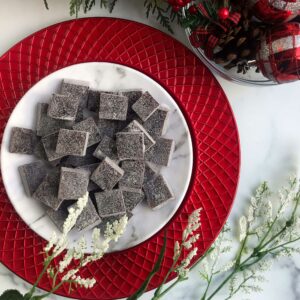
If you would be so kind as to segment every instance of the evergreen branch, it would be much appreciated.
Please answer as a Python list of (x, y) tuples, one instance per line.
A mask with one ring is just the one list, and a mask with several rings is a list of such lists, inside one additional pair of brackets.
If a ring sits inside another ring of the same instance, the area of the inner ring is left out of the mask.
[(144, 5), (146, 8), (146, 17), (149, 18), (150, 12), (152, 8), (152, 2), (150, 1), (145, 0)]
[(109, 12), (112, 13), (113, 9), (114, 9), (116, 4), (118, 0), (111, 0), (111, 2), (109, 6)]
[(44, 4), (46, 9), (49, 10), (49, 6), (47, 0), (43, 0)]
[(108, 0), (100, 0), (100, 8), (104, 8), (102, 7), (107, 8), (108, 2)]
[(152, 15), (156, 15), (156, 19), (162, 26), (166, 28), (169, 32), (174, 33), (171, 24), (172, 21), (169, 13), (170, 5), (166, 5), (166, 3), (160, 4), (160, 1), (156, 0), (144, 0), (144, 5), (146, 9), (146, 15), (148, 19), (150, 17), (150, 11)]

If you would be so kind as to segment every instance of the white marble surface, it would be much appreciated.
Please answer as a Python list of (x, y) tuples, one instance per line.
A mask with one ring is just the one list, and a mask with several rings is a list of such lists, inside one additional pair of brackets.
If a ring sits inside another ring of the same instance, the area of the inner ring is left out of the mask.
[[(118, 64), (90, 62), (82, 64), (73, 65), (55, 72), (44, 78), (30, 89), (18, 103), (11, 115), (4, 133), (1, 148), (1, 170), (4, 184), (8, 195), (17, 212), (28, 225), (39, 235), (48, 240), (54, 230), (60, 235), (59, 231), (55, 225), (45, 213), (45, 208), (32, 197), (28, 197), (25, 193), (18, 170), (19, 166), (38, 160), (33, 156), (11, 153), (8, 150), (12, 127), (19, 127), (36, 129), (36, 104), (42, 102), (49, 103), (52, 94), (59, 92), (63, 78), (89, 82), (90, 89), (115, 91), (119, 90), (141, 88), (144, 92), (148, 91), (161, 105), (169, 110), (165, 131), (163, 137), (174, 140), (175, 148), (169, 166), (161, 168), (161, 173), (171, 188), (174, 194), (174, 200), (170, 200), (162, 207), (154, 211), (142, 203), (135, 208), (126, 228), (125, 232), (118, 242), (111, 245), (110, 251), (123, 250), (138, 245), (158, 232), (171, 218), (175, 214), (183, 199), (188, 188), (192, 172), (193, 154), (191, 137), (185, 119), (176, 103), (162, 86), (141, 72)], [(82, 234), (74, 229), (70, 233), (69, 238), (71, 242), (69, 246), (73, 247)], [(91, 253), (92, 230), (84, 232), (88, 243), (87, 252)]]
[[(284, 85), (264, 88), (243, 86), (239, 86), (218, 78), (228, 97), (236, 117), (240, 135), (242, 157), (241, 174), (239, 186), (233, 209), (229, 219), (231, 224), (235, 224), (237, 217), (241, 215), (250, 195), (255, 187), (263, 180), (269, 180), (275, 190), (286, 179), (289, 173), (298, 171), (300, 163), (300, 120), (299, 116), (300, 108), (300, 82)], [(51, 9), (49, 12), (44, 10), (41, 0), (30, 0), (24, 1), (13, 0), (2, 2), (0, 12), (0, 54), (3, 53), (18, 41), (33, 32), (48, 25), (68, 19), (67, 6), (67, 1), (55, 0), (49, 1)], [(284, 260), (274, 265), (272, 269), (268, 274), (268, 282), (262, 284), (264, 291), (259, 294), (254, 294), (244, 297), (253, 300), (279, 300), (283, 299), (296, 300), (300, 299), (299, 281), (300, 277), (300, 267), (299, 258), (291, 260)], [(161, 28), (154, 18), (146, 21), (141, 0), (122, 0), (117, 6), (113, 16), (126, 18), (149, 24), (154, 27)], [(191, 274), (190, 279), (182, 284), (166, 297), (167, 300), (195, 300), (200, 298), (199, 274), (195, 269)], [(29, 286), (4, 267), (0, 266), (0, 292), (8, 288), (18, 288), (23, 291)], [(176, 28), (176, 38), (187, 44), (184, 34), (180, 28)], [(104, 16), (108, 14), (103, 10), (95, 9), (90, 15)], [(152, 292), (143, 295), (142, 300), (151, 299)], [(220, 293), (216, 300), (224, 300), (224, 294)], [(49, 299), (65, 299), (54, 296)], [(240, 295), (239, 299), (244, 299)]]

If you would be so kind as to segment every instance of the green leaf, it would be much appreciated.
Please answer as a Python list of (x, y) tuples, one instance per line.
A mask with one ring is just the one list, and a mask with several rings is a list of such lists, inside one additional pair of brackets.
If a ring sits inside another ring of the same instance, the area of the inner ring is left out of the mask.
[(166, 242), (167, 240), (166, 231), (165, 229), (164, 236), (164, 240), (163, 245), (160, 252), (159, 256), (152, 270), (147, 277), (141, 286), (133, 295), (126, 299), (129, 300), (135, 300), (141, 297), (147, 289), (148, 286), (153, 276), (160, 270), (161, 266), (164, 256), (166, 248)]
[(16, 290), (9, 290), (5, 291), (0, 297), (0, 300), (24, 300), (24, 298), (22, 294), (20, 292)]

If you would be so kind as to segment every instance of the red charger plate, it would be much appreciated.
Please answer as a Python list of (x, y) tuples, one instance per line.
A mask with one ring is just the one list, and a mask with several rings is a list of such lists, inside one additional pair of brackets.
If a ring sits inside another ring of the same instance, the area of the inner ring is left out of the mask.
[[(44, 77), (62, 68), (78, 63), (99, 61), (122, 64), (140, 71), (155, 80), (171, 94), (181, 109), (187, 121), (192, 135), (194, 154), (194, 163), (192, 179), (186, 197), (177, 213), (166, 226), (168, 239), (166, 252), (161, 270), (152, 280), (149, 289), (158, 287), (172, 263), (174, 242), (181, 239), (182, 232), (187, 224), (188, 215), (196, 209), (202, 207), (201, 221), (202, 225), (199, 231), (201, 237), (197, 244), (199, 251), (193, 263), (207, 250), (218, 235), (228, 216), (235, 196), (239, 176), (240, 154), (238, 132), (232, 110), (222, 89), (212, 74), (193, 53), (180, 43), (164, 33), (142, 24), (121, 19), (103, 18), (89, 18), (69, 21), (48, 27), (26, 38), (12, 48), (0, 58), (0, 129), (1, 138), (8, 119), (19, 99), (36, 83)], [(93, 290), (77, 289), (68, 295), (68, 286), (62, 287), (57, 294), (82, 299), (115, 299), (129, 296), (140, 286), (154, 265), (163, 242), (163, 230), (143, 243), (131, 249), (106, 255), (103, 259), (90, 265), (81, 271), (80, 276), (85, 277), (95, 276), (97, 283)], [(35, 281), (43, 266), (44, 255), (40, 253), (47, 242), (31, 230), (17, 214), (10, 202), (1, 180), (0, 209), (0, 261), (16, 274), (31, 283)], [(49, 279), (45, 277), (38, 287), (47, 290), (51, 288)]]

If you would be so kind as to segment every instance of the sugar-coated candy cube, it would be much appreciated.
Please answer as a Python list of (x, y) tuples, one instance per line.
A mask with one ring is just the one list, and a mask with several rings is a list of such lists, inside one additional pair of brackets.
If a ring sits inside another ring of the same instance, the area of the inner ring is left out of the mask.
[(74, 155), (67, 156), (67, 157), (63, 163), (63, 166), (70, 167), (76, 167), (93, 164), (95, 163), (99, 163), (101, 161), (92, 155), (97, 147), (97, 145), (93, 145), (93, 146), (87, 148), (85, 156), (72, 156)]
[(70, 94), (60, 95), (62, 94), (53, 94), (48, 107), (48, 113), (47, 111), (48, 116), (55, 119), (64, 120), (74, 121), (75, 120), (78, 109), (79, 103), (79, 99), (75, 97), (74, 97)]
[(50, 207), (54, 210), (58, 210), (58, 209), (63, 201), (63, 199), (59, 199), (58, 197), (59, 179), (59, 171), (60, 170), (56, 169), (50, 173), (46, 176), (33, 195), (33, 198)]
[(165, 132), (166, 125), (167, 123), (167, 119), (169, 112), (170, 111), (166, 108), (162, 108), (162, 107), (156, 110), (143, 124), (143, 126), (148, 133), (154, 138), (156, 138), (162, 136)]
[(144, 184), (149, 181), (153, 179), (154, 177), (158, 175), (159, 171), (160, 170), (156, 170), (158, 169), (154, 167), (151, 163), (147, 162), (145, 164), (144, 180), (143, 184)]
[(164, 179), (162, 175), (158, 175), (158, 176), (147, 182), (145, 184), (143, 188), (145, 193), (148, 204), (152, 209), (158, 209), (164, 205), (170, 200), (174, 200), (174, 195), (167, 183)]
[(88, 118), (80, 122), (73, 125), (73, 129), (79, 131), (89, 132), (88, 145), (88, 147), (98, 143), (101, 139), (101, 136), (98, 128), (93, 118), (91, 117)]
[(33, 130), (24, 128), (17, 127), (13, 127), (11, 131), (11, 133), (9, 145), (9, 152), (13, 153), (28, 154), (30, 155), (34, 153), (35, 145), (36, 147), (37, 138), (35, 133)]
[(60, 129), (59, 132), (58, 136), (56, 149), (56, 153), (63, 155), (73, 155), (84, 156), (86, 153), (87, 146), (89, 135), (89, 133), (84, 131), (71, 130), (65, 129)]
[(68, 121), (60, 120), (49, 117), (47, 113), (49, 105), (50, 104), (44, 103), (38, 103), (37, 106), (37, 118), (36, 125), (37, 135), (40, 136), (44, 136), (53, 133), (57, 131), (61, 128), (71, 128), (74, 123), (73, 121)]
[(156, 144), (145, 152), (145, 160), (155, 164), (163, 166), (167, 166), (170, 164), (172, 156), (174, 149), (174, 141), (170, 139), (162, 138), (160, 138), (156, 140)]
[(111, 94), (101, 93), (100, 96), (99, 115), (99, 119), (120, 120), (126, 120), (127, 116), (128, 104), (128, 98), (123, 96)]
[(83, 196), (84, 196), (87, 191), (87, 189), (89, 181), (89, 174), (90, 173), (85, 170), (81, 169), (75, 169), (63, 167), (62, 166), (61, 170), (59, 182), (59, 188), (58, 195), (59, 199), (67, 200), (78, 199)]
[(30, 197), (35, 192), (46, 176), (47, 174), (47, 168), (44, 163), (44, 162), (40, 161), (36, 161), (31, 163), (20, 166), (18, 168), (22, 183), (24, 187), (26, 194)]
[(126, 213), (130, 213), (138, 204), (142, 202), (145, 197), (145, 196), (142, 190), (136, 191), (129, 190), (125, 189), (122, 189), (122, 192), (126, 209)]
[[(82, 169), (87, 171), (88, 172), (90, 177), (93, 172), (94, 172), (99, 165), (99, 161), (98, 163), (91, 164), (89, 165), (85, 165), (77, 167), (78, 169)], [(88, 193), (89, 192), (97, 190), (99, 190), (99, 186), (96, 184), (91, 180), (90, 179), (87, 189)]]
[(106, 190), (111, 190), (119, 181), (122, 177), (124, 173), (124, 172), (114, 161), (107, 157), (99, 164), (99, 165), (95, 171), (93, 173), (91, 177), (91, 180), (97, 184), (101, 189)]
[(58, 160), (64, 156), (65, 155), (56, 153), (56, 150), (58, 135), (60, 133), (56, 132), (51, 134), (50, 134), (43, 137), (42, 138), (41, 140), (46, 154), (49, 162), (54, 162)]
[(133, 105), (142, 95), (143, 94), (141, 89), (129, 89), (127, 90), (121, 90), (120, 93), (123, 97), (124, 96), (128, 98), (128, 107), (127, 116), (127, 120), (129, 119), (133, 119), (135, 113), (132, 108)]
[(117, 153), (116, 142), (113, 138), (106, 136), (104, 136), (101, 141), (98, 145), (93, 154), (94, 156), (95, 157), (99, 159), (105, 159), (103, 158), (108, 157), (111, 159), (115, 161), (118, 161), (118, 157)]
[(113, 190), (109, 191), (106, 191), (98, 193), (95, 193), (95, 196), (98, 212), (101, 218), (109, 217), (114, 216), (119, 216), (126, 213), (126, 209), (122, 192), (121, 190)]
[(88, 95), (89, 87), (89, 82), (80, 80), (66, 79), (64, 79), (61, 88), (61, 94), (70, 94), (73, 98), (78, 99), (79, 103), (77, 112), (76, 117), (76, 121), (81, 121), (83, 118), (83, 111), (87, 106)]
[(119, 184), (119, 188), (123, 189), (124, 188), (128, 188), (134, 190), (139, 190), (142, 188), (144, 177), (145, 168), (145, 164), (144, 161), (137, 161), (125, 160), (127, 161), (122, 161), (121, 166), (121, 167), (124, 171), (124, 176), (120, 179)]
[(134, 120), (122, 131), (127, 132), (142, 132), (144, 135), (144, 139), (145, 151), (147, 150), (155, 144), (155, 140), (151, 137), (145, 129), (138, 121)]
[(90, 111), (97, 112), (99, 110), (100, 92), (101, 91), (90, 89), (88, 93), (88, 96), (87, 107)]
[(117, 96), (118, 92), (116, 91), (108, 91), (98, 90), (90, 89), (88, 95), (88, 109), (91, 111), (97, 112), (99, 111), (100, 95), (101, 93), (112, 94), (116, 94)]
[(143, 160), (144, 158), (144, 134), (140, 132), (120, 132), (116, 134), (116, 141), (118, 158), (121, 160)]
[(133, 111), (140, 117), (142, 121), (146, 121), (158, 108), (159, 107), (159, 103), (155, 100), (149, 92), (145, 92), (135, 103), (132, 107)]
[(97, 126), (100, 133), (101, 138), (104, 138), (102, 137), (107, 136), (113, 138), (115, 134), (119, 131), (119, 125), (117, 121), (101, 119), (100, 118), (97, 122)]
[(35, 146), (34, 153), (35, 157), (37, 157), (39, 159), (44, 160), (48, 160), (47, 157), (42, 141), (40, 137), (37, 137), (36, 145)]

